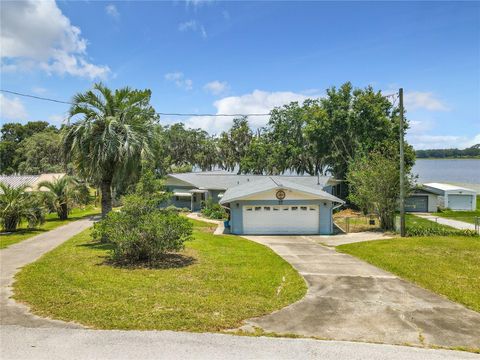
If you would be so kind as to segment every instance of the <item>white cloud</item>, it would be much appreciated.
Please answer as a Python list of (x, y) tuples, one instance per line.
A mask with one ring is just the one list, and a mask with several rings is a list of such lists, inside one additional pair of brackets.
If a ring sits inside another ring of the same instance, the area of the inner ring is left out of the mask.
[(225, 92), (229, 89), (229, 86), (227, 82), (223, 82), (216, 80), (215, 80), (204, 85), (203, 89), (215, 95), (219, 95)]
[(214, 0), (186, 0), (185, 3), (187, 7), (191, 6), (195, 8), (203, 5), (213, 3)]
[(0, 93), (0, 119), (13, 120), (25, 120), (28, 116), (26, 109), (21, 101), (18, 97), (9, 98)]
[(108, 4), (105, 8), (106, 13), (114, 19), (117, 20), (119, 20), (120, 16), (120, 14), (118, 11), (118, 10), (114, 4)]
[(46, 94), (48, 90), (42, 87), (33, 87), (32, 90), (35, 94), (40, 95)]
[(178, 26), (178, 30), (182, 32), (193, 31), (191, 32), (196, 32), (200, 33), (201, 37), (205, 39), (209, 36), (208, 35), (203, 25), (198, 22), (195, 20), (191, 20), (179, 24)]
[(463, 136), (445, 135), (407, 135), (407, 139), (410, 144), (416, 149), (432, 149), (455, 148), (463, 149), (479, 143), (480, 143), (480, 133), (472, 137)]
[(173, 82), (175, 83), (177, 87), (182, 88), (186, 90), (191, 90), (193, 87), (193, 82), (191, 79), (185, 78), (184, 74), (181, 72), (171, 72), (173, 73), (169, 73), (165, 74), (165, 79), (168, 81)]
[(57, 125), (61, 125), (66, 121), (67, 117), (67, 115), (55, 114), (52, 115), (48, 117), (49, 122), (54, 124)]
[[(308, 98), (314, 97), (292, 92), (271, 92), (255, 90), (251, 93), (239, 96), (232, 96), (223, 98), (214, 102), (216, 110), (216, 114), (226, 114), (269, 113), (273, 108), (287, 104), (293, 101), (302, 102)], [(229, 128), (233, 121), (233, 117), (191, 117), (185, 122), (189, 127), (196, 128), (200, 128), (216, 134)], [(269, 116), (253, 116), (249, 117), (249, 122), (252, 127), (257, 128), (263, 126), (268, 122)]]
[(81, 37), (81, 32), (79, 28), (71, 24), (69, 19), (64, 15), (53, 0), (43, 1), (27, 0), (29, 1), (11, 1), (2, 3), (2, 16), (0, 40), (2, 44), (2, 71), (24, 71), (39, 68), (50, 74), (54, 73), (62, 75), (66, 74), (94, 79), (95, 78), (104, 78), (111, 70), (106, 66), (98, 66), (89, 62), (87, 56), (87, 40)]
[(404, 98), (406, 110), (424, 109), (430, 111), (448, 111), (449, 107), (445, 104), (432, 93), (428, 92), (413, 91), (411, 92), (406, 92)]

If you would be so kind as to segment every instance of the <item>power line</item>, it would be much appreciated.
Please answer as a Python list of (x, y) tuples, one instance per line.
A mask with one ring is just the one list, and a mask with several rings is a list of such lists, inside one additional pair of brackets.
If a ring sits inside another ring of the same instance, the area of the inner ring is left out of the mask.
[[(199, 113), (175, 113), (157, 112), (158, 115), (169, 116), (177, 116), (200, 117), (239, 117), (246, 116), (250, 117), (255, 116), (269, 116), (271, 113), (255, 113), (243, 114), (239, 113), (233, 114), (225, 114), (219, 113), (221, 114)], [(70, 105), (74, 103), (65, 101), (28, 94), (16, 92), (9, 90), (0, 89), (1, 92), (12, 94), (19, 96), (31, 98), (39, 100), (47, 101)], [(391, 97), (393, 98), (398, 96), (398, 92), (393, 94), (383, 95), (385, 98)]]
[[(194, 113), (175, 113), (157, 112), (158, 115), (169, 116), (178, 116), (201, 117), (205, 117), (209, 116), (216, 117), (229, 117), (250, 116), (269, 116), (271, 113), (256, 113), (242, 114), (238, 113), (234, 114), (224, 114)], [(8, 90), (0, 89), (1, 92), (12, 94), (16, 95), (35, 99), (40, 100), (47, 101), (64, 104), (73, 105), (73, 103), (65, 101), (49, 98), (37, 96), (34, 95), (21, 93)]]

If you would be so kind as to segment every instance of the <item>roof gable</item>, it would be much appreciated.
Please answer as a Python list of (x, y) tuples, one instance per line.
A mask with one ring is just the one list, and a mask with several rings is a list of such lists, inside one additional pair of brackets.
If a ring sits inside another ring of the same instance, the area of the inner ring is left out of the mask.
[(288, 181), (279, 177), (270, 176), (250, 183), (237, 186), (228, 189), (225, 193), (220, 202), (220, 204), (225, 204), (234, 201), (250, 197), (254, 195), (263, 193), (270, 190), (281, 189), (296, 191), (310, 195), (316, 198), (341, 203), (345, 203), (342, 200), (328, 193), (321, 189), (317, 189), (292, 182)]

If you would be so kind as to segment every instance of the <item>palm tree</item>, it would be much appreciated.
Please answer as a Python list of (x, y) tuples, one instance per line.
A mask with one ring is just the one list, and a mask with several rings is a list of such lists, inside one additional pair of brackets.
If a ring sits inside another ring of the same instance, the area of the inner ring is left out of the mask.
[(65, 176), (51, 181), (43, 181), (38, 184), (39, 190), (43, 187), (49, 190), (49, 191), (43, 193), (43, 197), (49, 208), (57, 212), (60, 220), (67, 220), (71, 208), (74, 204), (79, 202), (80, 198), (83, 194), (84, 185), (79, 184), (77, 180), (70, 176)]
[(29, 224), (29, 227), (33, 227), (37, 224), (43, 222), (44, 218), (42, 209), (35, 194), (27, 191), (26, 192), (27, 186), (14, 187), (0, 182), (0, 219), (3, 230), (9, 232), (15, 231), (22, 220), (27, 220)]
[(78, 119), (67, 127), (63, 140), (64, 153), (67, 161), (71, 161), (81, 177), (86, 179), (100, 188), (101, 196), (102, 217), (104, 218), (112, 208), (112, 188), (138, 174), (142, 158), (149, 155), (154, 121), (158, 118), (153, 107), (149, 105), (151, 90), (133, 90), (127, 87), (113, 91), (99, 83), (94, 85), (92, 90), (76, 94), (73, 99), (73, 104), (69, 111), (69, 120)]

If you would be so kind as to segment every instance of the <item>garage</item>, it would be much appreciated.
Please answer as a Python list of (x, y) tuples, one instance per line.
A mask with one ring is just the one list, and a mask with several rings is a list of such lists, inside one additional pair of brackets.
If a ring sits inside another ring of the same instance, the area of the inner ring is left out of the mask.
[(452, 194), (448, 196), (448, 205), (447, 207), (452, 210), (459, 210), (472, 209), (473, 197), (472, 195), (466, 195)]
[(428, 212), (428, 196), (411, 196), (405, 199), (405, 211), (410, 212)]
[(317, 234), (319, 231), (319, 205), (314, 205), (301, 204), (293, 206), (243, 206), (243, 234)]
[(426, 189), (440, 196), (442, 200), (439, 206), (443, 208), (446, 208), (457, 211), (475, 211), (476, 207), (476, 201), (477, 195), (476, 191), (471, 189), (451, 184), (437, 183), (427, 183), (422, 186)]
[(333, 226), (332, 211), (343, 204), (342, 200), (325, 191), (322, 185), (306, 186), (288, 181), (283, 178), (271, 176), (264, 179), (232, 187), (227, 190), (219, 203), (228, 209), (230, 215), (228, 225), (231, 234), (266, 235), (327, 234), (333, 234)]

